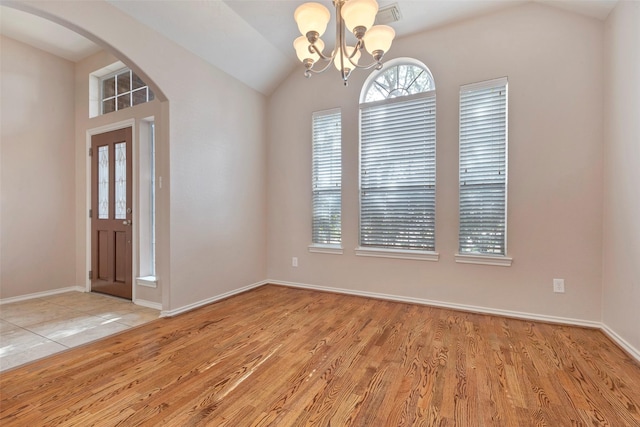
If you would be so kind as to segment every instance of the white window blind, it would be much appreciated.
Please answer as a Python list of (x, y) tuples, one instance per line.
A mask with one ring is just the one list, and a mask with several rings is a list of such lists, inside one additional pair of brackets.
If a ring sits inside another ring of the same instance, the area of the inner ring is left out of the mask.
[(506, 255), (507, 149), (507, 78), (502, 78), (485, 82), (462, 86), (460, 92), (459, 193), (459, 254)]
[(341, 125), (341, 113), (339, 109), (313, 113), (312, 119), (313, 144), (312, 155), (312, 197), (313, 209), (312, 242), (316, 244), (340, 245), (341, 241)]
[(361, 133), (360, 162), (360, 246), (369, 247), (431, 251), (435, 249), (435, 91), (361, 105), (360, 129)]

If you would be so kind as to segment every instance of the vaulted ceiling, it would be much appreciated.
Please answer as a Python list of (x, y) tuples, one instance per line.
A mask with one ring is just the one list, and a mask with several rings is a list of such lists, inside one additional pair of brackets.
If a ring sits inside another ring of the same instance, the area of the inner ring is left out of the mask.
[[(292, 46), (293, 39), (299, 35), (293, 16), (294, 10), (305, 0), (233, 0), (181, 1), (107, 0), (114, 6), (253, 88), (267, 95), (299, 64)], [(532, 1), (543, 3), (601, 20), (606, 18), (618, 0), (390, 0), (378, 0), (381, 7), (397, 3), (402, 17), (392, 25), (400, 37)], [(5, 6), (0, 6), (0, 29), (2, 34), (73, 61), (77, 61), (101, 49), (77, 34), (49, 21)], [(333, 9), (330, 0), (315, 0), (325, 4), (329, 9)], [(327, 30), (327, 42), (331, 43), (331, 31)]]

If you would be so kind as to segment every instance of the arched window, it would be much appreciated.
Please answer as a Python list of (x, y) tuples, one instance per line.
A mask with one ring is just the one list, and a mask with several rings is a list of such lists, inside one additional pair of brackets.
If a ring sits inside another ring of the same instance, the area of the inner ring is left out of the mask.
[(432, 75), (425, 65), (413, 59), (402, 58), (388, 62), (383, 69), (375, 72), (365, 81), (360, 98), (360, 246), (358, 253), (362, 255), (404, 256), (403, 251), (411, 258), (437, 260), (435, 249), (435, 184), (436, 112), (435, 83)]
[(392, 61), (382, 70), (371, 75), (365, 83), (361, 96), (360, 102), (365, 103), (400, 97), (410, 95), (427, 92), (435, 90), (435, 84), (432, 74), (425, 65), (417, 61), (411, 59), (403, 58), (403, 59)]

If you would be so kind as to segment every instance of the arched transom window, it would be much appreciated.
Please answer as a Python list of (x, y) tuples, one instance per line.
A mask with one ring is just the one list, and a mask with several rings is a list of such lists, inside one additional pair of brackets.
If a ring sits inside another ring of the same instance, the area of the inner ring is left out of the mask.
[(412, 61), (404, 60), (406, 61), (393, 63), (389, 66), (385, 67), (382, 71), (375, 73), (367, 80), (368, 86), (365, 86), (364, 97), (360, 102), (372, 102), (377, 101), (431, 91), (436, 89), (433, 77), (428, 69), (422, 64)]

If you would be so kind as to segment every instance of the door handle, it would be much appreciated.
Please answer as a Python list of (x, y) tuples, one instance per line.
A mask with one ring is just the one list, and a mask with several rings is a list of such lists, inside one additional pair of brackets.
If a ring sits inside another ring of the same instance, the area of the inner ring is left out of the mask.
[(130, 220), (124, 220), (123, 223), (123, 225), (128, 225), (129, 227), (132, 223), (132, 221)]

